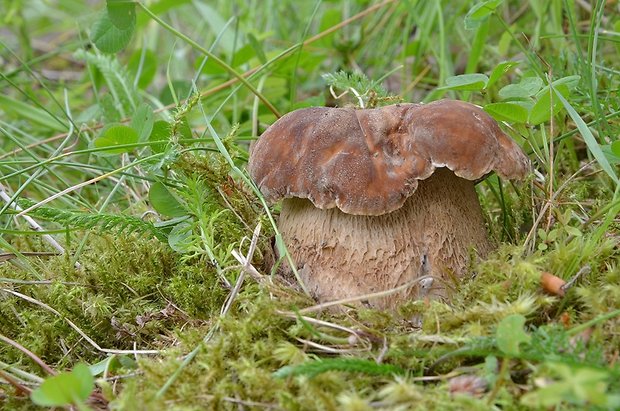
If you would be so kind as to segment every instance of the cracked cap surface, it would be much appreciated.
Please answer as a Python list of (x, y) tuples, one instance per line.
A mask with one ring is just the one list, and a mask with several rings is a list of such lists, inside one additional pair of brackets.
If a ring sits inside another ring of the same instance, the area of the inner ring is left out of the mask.
[(418, 181), (428, 178), (436, 168), (446, 167), (460, 177), (470, 180), (477, 180), (494, 171), (505, 179), (523, 179), (530, 171), (530, 162), (519, 146), (502, 131), (496, 121), (475, 105), (455, 100), (442, 100), (427, 104), (400, 104), (371, 109), (314, 107), (296, 110), (282, 117), (267, 129), (252, 148), (248, 166), (250, 174), (268, 202), (292, 197), (307, 198), (318, 208), (325, 209), (336, 207), (347, 214), (366, 215), (381, 215), (400, 208), (417, 187)]

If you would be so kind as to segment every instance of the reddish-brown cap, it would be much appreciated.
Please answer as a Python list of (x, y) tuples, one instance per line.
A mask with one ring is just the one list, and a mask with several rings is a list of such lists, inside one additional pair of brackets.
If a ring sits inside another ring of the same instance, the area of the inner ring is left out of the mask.
[(398, 209), (417, 188), (418, 181), (428, 178), (438, 167), (447, 167), (460, 177), (475, 181), (495, 170), (502, 178), (517, 179), (525, 177), (530, 168), (529, 160), (517, 144), (502, 132), (495, 120), (475, 105), (455, 100), (441, 100), (428, 104), (399, 104), (373, 109), (335, 108), (318, 107), (300, 109), (285, 115), (267, 129), (252, 148), (248, 168), (252, 177), (267, 200), (272, 202), (291, 197), (307, 198), (321, 209), (337, 207), (345, 213), (361, 215), (381, 215)]

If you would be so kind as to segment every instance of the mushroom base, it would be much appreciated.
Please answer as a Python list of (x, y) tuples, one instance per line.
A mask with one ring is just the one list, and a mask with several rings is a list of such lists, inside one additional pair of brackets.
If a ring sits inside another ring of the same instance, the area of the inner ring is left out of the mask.
[[(372, 307), (391, 308), (404, 301), (428, 295), (448, 299), (451, 291), (458, 286), (458, 281), (466, 274), (472, 255), (485, 256), (491, 249), (481, 209), (473, 182), (459, 177), (446, 168), (436, 169), (432, 176), (419, 182), (417, 189), (398, 210), (379, 216), (363, 216), (346, 214), (336, 208), (325, 210), (318, 209), (307, 199), (284, 199), (278, 225), (290, 253), (296, 263), (302, 279), (312, 294), (321, 302), (351, 298), (393, 289), (429, 274), (433, 279), (431, 287), (422, 291), (418, 283), (400, 292), (367, 300)], [(290, 272), (285, 265), (284, 270)]]

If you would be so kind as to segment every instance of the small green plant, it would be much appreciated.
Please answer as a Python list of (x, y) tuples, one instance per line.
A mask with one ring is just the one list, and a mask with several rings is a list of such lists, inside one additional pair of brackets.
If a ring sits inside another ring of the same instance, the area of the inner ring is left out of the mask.
[(528, 344), (531, 340), (531, 336), (526, 333), (523, 329), (526, 319), (524, 316), (518, 314), (514, 314), (506, 317), (499, 323), (496, 332), (496, 339), (498, 348), (507, 356), (518, 356), (520, 353), (520, 344)]
[(540, 369), (540, 377), (533, 379), (537, 389), (523, 396), (521, 403), (530, 407), (561, 407), (564, 403), (580, 407), (594, 407), (611, 410), (620, 408), (620, 392), (614, 392), (610, 390), (610, 381), (614, 377), (604, 370), (596, 369), (585, 366), (577, 366), (553, 362), (545, 362)]
[(82, 363), (78, 363), (71, 371), (63, 372), (48, 378), (41, 384), (41, 386), (32, 392), (31, 397), (32, 401), (38, 405), (50, 407), (56, 407), (72, 405), (81, 411), (86, 411), (90, 409), (85, 403), (94, 389), (94, 379), (88, 366)]
[[(342, 71), (338, 71), (340, 72), (323, 74), (323, 78), (330, 88), (332, 95), (336, 100), (349, 93), (353, 94), (353, 100), (359, 108), (371, 108), (400, 101), (399, 97), (391, 95), (380, 83), (380, 80), (372, 81), (363, 73), (356, 71), (349, 73)], [(340, 91), (340, 95), (335, 91)]]

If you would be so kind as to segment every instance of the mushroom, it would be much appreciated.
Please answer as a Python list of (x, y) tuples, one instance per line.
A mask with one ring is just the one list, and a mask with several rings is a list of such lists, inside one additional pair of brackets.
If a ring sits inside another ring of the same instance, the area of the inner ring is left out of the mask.
[[(493, 171), (505, 179), (523, 179), (529, 171), (530, 161), (517, 144), (506, 135), (492, 118), (475, 105), (455, 100), (441, 100), (428, 104), (400, 104), (371, 109), (317, 107), (300, 109), (285, 115), (266, 130), (252, 148), (248, 168), (251, 176), (268, 202), (283, 201), (278, 222), (278, 228), (307, 288), (321, 302), (361, 296), (395, 288), (426, 275), (434, 280), (428, 294), (442, 298), (449, 297), (450, 284), (466, 275), (474, 250), (482, 258), (492, 249), (474, 184)], [(387, 308), (420, 295), (420, 287), (411, 287), (406, 290), (369, 301), (374, 307)]]

